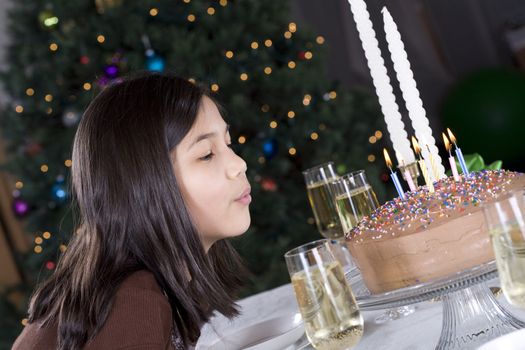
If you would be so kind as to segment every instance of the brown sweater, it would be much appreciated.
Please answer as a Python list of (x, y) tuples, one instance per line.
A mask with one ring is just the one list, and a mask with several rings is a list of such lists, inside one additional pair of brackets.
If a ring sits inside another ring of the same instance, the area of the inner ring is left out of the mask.
[[(152, 273), (143, 270), (134, 273), (124, 280), (117, 291), (113, 306), (106, 322), (94, 339), (86, 344), (84, 350), (105, 349), (124, 349), (128, 350), (135, 349), (154, 350), (167, 349), (171, 350), (183, 348), (172, 343), (172, 314), (170, 305), (167, 298), (162, 292)], [(40, 327), (37, 321), (26, 326), (13, 345), (12, 350), (24, 350), (37, 349), (41, 350), (56, 349), (57, 327)]]

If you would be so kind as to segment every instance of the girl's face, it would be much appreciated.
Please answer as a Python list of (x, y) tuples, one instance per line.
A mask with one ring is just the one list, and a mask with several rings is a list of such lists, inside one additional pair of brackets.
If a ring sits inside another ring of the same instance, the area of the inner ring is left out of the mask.
[(195, 122), (191, 129), (179, 144), (171, 153), (175, 174), (184, 199), (194, 223), (200, 234), (206, 251), (218, 240), (239, 235), (245, 232), (250, 224), (249, 205), (251, 201), (250, 186), (246, 176), (247, 165), (243, 159), (236, 155), (230, 147), (231, 139), (227, 126), (214, 103), (204, 96)]

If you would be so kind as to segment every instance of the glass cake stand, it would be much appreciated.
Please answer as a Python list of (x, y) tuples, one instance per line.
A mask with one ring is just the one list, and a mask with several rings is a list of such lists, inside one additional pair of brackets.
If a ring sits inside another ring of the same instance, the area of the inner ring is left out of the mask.
[(436, 349), (475, 349), (492, 339), (521, 328), (525, 328), (525, 323), (515, 317), (499, 304), (488, 287), (483, 282), (497, 277), (496, 263), (492, 261), (457, 273), (441, 279), (423, 283), (381, 294), (358, 295), (356, 299), (361, 310), (377, 310), (404, 306), (440, 297), (443, 302), (443, 322), (441, 334)]

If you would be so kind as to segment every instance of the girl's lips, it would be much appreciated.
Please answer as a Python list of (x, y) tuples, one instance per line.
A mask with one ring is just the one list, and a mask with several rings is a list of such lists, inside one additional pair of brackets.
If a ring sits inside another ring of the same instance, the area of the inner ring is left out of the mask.
[(242, 193), (240, 197), (236, 199), (236, 201), (246, 205), (250, 203), (252, 198), (251, 197), (250, 192), (251, 194), (251, 189), (252, 188), (248, 187)]
[(250, 203), (252, 199), (250, 194), (246, 194), (248, 195), (245, 195), (236, 200), (238, 202), (245, 205), (250, 204)]

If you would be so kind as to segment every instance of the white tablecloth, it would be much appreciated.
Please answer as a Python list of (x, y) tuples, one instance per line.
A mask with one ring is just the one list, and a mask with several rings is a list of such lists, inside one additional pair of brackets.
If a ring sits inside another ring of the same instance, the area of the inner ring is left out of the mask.
[[(406, 349), (413, 350), (434, 349), (440, 336), (442, 324), (442, 303), (429, 301), (416, 304), (416, 312), (400, 319), (380, 324), (374, 322), (375, 318), (384, 311), (362, 311), (365, 322), (363, 338), (354, 350), (361, 350)], [(242, 315), (235, 319), (230, 321), (221, 315), (214, 317), (211, 322), (203, 327), (202, 334), (197, 346), (197, 350), (204, 350), (218, 338), (234, 332), (241, 327), (246, 327), (277, 316), (289, 314), (298, 310), (291, 284), (288, 284), (268, 291), (257, 294), (239, 301), (239, 304), (242, 308)], [(497, 300), (519, 318), (525, 321), (525, 311), (521, 311), (509, 306), (501, 295)], [(489, 285), (497, 285), (497, 281), (491, 281)], [(314, 349), (309, 345), (306, 349)]]

